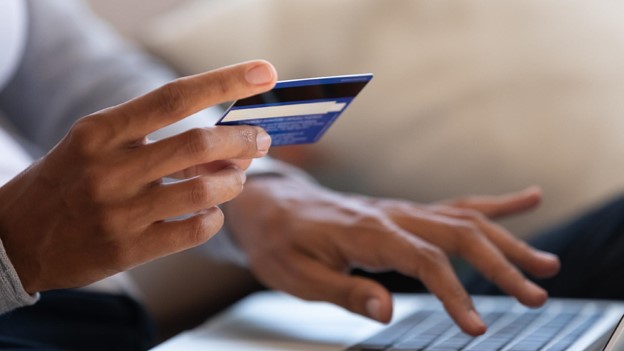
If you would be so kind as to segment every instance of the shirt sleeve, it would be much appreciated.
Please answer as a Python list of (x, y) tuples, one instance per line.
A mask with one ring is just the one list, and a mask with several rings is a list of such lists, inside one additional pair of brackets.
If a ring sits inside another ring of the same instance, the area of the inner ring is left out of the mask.
[(156, 59), (144, 53), (132, 44), (123, 40), (113, 29), (92, 13), (86, 5), (76, 0), (50, 1), (26, 0), (28, 20), (26, 42), (19, 67), (0, 94), (0, 106), (14, 128), (26, 139), (36, 144), (43, 150), (48, 150), (60, 140), (76, 119), (107, 107), (113, 106), (145, 93), (175, 78), (176, 74)]
[(39, 294), (29, 295), (24, 289), (19, 278), (4, 249), (2, 242), (0, 240), (0, 315), (16, 308), (34, 304), (39, 299)]

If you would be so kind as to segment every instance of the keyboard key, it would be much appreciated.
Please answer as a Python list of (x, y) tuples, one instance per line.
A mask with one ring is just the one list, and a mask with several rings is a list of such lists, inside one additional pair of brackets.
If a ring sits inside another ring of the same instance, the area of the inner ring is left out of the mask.
[(385, 350), (394, 344), (395, 341), (404, 334), (413, 329), (417, 328), (420, 323), (427, 319), (432, 313), (432, 311), (421, 311), (417, 313), (409, 316), (388, 328), (385, 329), (360, 343), (347, 349), (347, 351), (368, 351)]
[(346, 350), (351, 351), (496, 351), (507, 347), (513, 351), (534, 351), (541, 350), (547, 345), (547, 351), (564, 351), (599, 319), (601, 314), (580, 314), (580, 309), (567, 309), (563, 312), (559, 310), (512, 308), (508, 311), (494, 311), (482, 313), (482, 318), (489, 327), (488, 333), (476, 338), (463, 333), (443, 310), (429, 311), (421, 311), (410, 316), (362, 342)]

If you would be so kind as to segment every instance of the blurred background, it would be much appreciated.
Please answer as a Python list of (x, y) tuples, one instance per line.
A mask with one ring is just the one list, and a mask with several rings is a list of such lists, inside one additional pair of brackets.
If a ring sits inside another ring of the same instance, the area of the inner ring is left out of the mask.
[(183, 74), (190, 74), (249, 59), (263, 58), (275, 63), (281, 79), (372, 72), (376, 77), (317, 145), (274, 149), (273, 155), (303, 167), (325, 184), (335, 189), (428, 202), (469, 194), (499, 194), (537, 184), (544, 189), (544, 202), (537, 211), (503, 222), (517, 235), (526, 237), (620, 193), (624, 187), (624, 26), (624, 2), (567, 0), (522, 0), (494, 1), (442, 0), (418, 1), (334, 0), (297, 1), (285, 0), (90, 0), (93, 8), (138, 45), (143, 46)]
[(282, 79), (369, 72), (376, 77), (317, 145), (275, 149), (273, 154), (302, 166), (333, 188), (384, 196), (395, 196), (421, 201), (433, 201), (465, 194), (498, 194), (536, 184), (544, 188), (544, 203), (538, 211), (504, 223), (520, 236), (526, 236), (620, 192), (624, 187), (624, 25), (620, 17), (624, 4), (610, 1), (467, 1), (445, 0), (387, 2), (372, 0), (339, 0), (291, 1), (279, 0), (90, 0), (95, 10), (114, 24), (121, 32), (163, 59), (184, 75), (254, 58), (266, 58), (275, 64)]

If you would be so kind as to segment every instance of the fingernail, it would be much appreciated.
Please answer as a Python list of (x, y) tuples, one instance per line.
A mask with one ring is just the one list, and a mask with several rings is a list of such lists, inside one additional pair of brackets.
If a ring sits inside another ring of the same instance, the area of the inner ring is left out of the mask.
[(522, 190), (521, 192), (525, 194), (538, 193), (542, 192), (541, 191), (541, 189), (539, 186), (533, 185)]
[(245, 75), (246, 80), (251, 84), (256, 85), (261, 85), (266, 84), (270, 82), (274, 79), (274, 71), (270, 65), (266, 64), (262, 64), (255, 66), (248, 70)]
[(486, 326), (484, 322), (483, 322), (481, 318), (476, 311), (472, 310), (467, 314), (469, 315), (470, 323), (477, 329), (481, 330), (486, 328)]
[(557, 255), (544, 251), (539, 250), (541, 251), (536, 251), (536, 255), (540, 258), (545, 260), (554, 261), (559, 261), (559, 259)]
[(260, 154), (267, 153), (270, 147), (272, 140), (269, 134), (268, 135), (265, 131), (262, 131), (258, 132), (256, 140), (257, 144), (257, 150)]
[(240, 174), (241, 184), (245, 184), (246, 182), (247, 176), (246, 178), (246, 173), (245, 171), (241, 171)]
[(527, 279), (525, 282), (525, 289), (527, 293), (520, 302), (526, 306), (533, 307), (539, 307), (543, 305), (547, 301), (548, 297), (548, 292), (534, 283)]
[(371, 298), (366, 301), (365, 309), (366, 308), (367, 315), (373, 319), (378, 320), (380, 320), (381, 310), (381, 303), (379, 299), (375, 298)]

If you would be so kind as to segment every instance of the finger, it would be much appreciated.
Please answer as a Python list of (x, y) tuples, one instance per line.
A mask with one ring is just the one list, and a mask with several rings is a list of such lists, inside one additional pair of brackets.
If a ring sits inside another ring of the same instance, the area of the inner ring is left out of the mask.
[(118, 128), (120, 136), (127, 141), (132, 141), (140, 139), (153, 132), (210, 106), (251, 96), (270, 90), (276, 82), (277, 74), (273, 66), (266, 61), (256, 60), (225, 67), (196, 75), (180, 78), (142, 96), (104, 111), (105, 116), (111, 119)]
[(556, 274), (560, 268), (560, 262), (556, 255), (533, 248), (507, 231), (504, 227), (489, 221), (477, 212), (445, 207), (440, 207), (435, 209), (437, 213), (456, 218), (463, 219), (475, 224), (479, 231), (483, 233), (510, 261), (532, 275), (538, 277), (550, 277)]
[(447, 257), (437, 248), (414, 238), (412, 245), (405, 246), (412, 250), (411, 255), (398, 258), (398, 255), (391, 255), (388, 259), (395, 256), (393, 264), (401, 273), (419, 278), (431, 293), (437, 296), (443, 304), (446, 311), (460, 328), (466, 333), (475, 336), (485, 333), (486, 327), (475, 308), (470, 297), (457, 277)]
[(220, 209), (216, 207), (211, 207), (187, 219), (154, 223), (143, 232), (141, 236), (137, 238), (137, 243), (133, 255), (133, 262), (142, 263), (161, 257), (188, 249), (199, 245), (205, 242), (218, 232), (223, 225), (224, 217)]
[[(479, 335), (485, 332), (486, 327), (476, 311), (469, 296), (455, 274), (446, 255), (438, 248), (403, 230), (391, 222), (380, 221), (375, 225), (368, 224), (366, 228), (355, 228), (359, 235), (355, 238), (351, 235), (345, 236), (345, 240), (341, 240), (337, 242), (344, 256), (348, 258), (350, 262), (355, 262), (366, 268), (391, 268), (409, 276), (419, 278), (428, 289), (442, 301), (446, 310), (462, 330), (471, 335)], [(384, 243), (382, 249), (379, 244), (379, 238), (384, 238)], [(360, 248), (370, 248), (364, 251)]]
[(492, 244), (487, 237), (482, 234), (477, 227), (473, 226), (468, 222), (450, 227), (445, 223), (433, 220), (431, 224), (436, 228), (430, 231), (442, 237), (446, 237), (446, 241), (454, 242), (458, 254), (463, 257), (489, 280), (499, 287), (503, 292), (516, 298), (525, 305), (534, 307), (541, 306), (547, 300), (547, 293), (540, 287), (525, 278), (523, 274), (512, 264), (506, 258), (497, 247)]
[(537, 206), (541, 200), (541, 190), (537, 187), (533, 186), (518, 192), (497, 196), (473, 196), (460, 199), (442, 202), (447, 205), (460, 208), (476, 210), (488, 217), (492, 218), (496, 218), (524, 212)]
[(361, 277), (347, 275), (329, 268), (320, 262), (303, 255), (291, 255), (275, 265), (273, 272), (289, 279), (285, 280), (282, 289), (294, 295), (307, 300), (318, 301), (326, 301), (340, 306), (350, 311), (373, 319), (383, 323), (388, 323), (392, 316), (392, 299), (389, 292), (379, 284), (369, 279)]
[(220, 160), (191, 167), (181, 171), (168, 175), (167, 177), (175, 179), (186, 179), (202, 175), (211, 174), (230, 166), (234, 166), (242, 170), (247, 170), (251, 164), (252, 160), (248, 159), (235, 159), (233, 160)]
[[(465, 258), (479, 271), (508, 294), (514, 296), (522, 303), (529, 306), (539, 306), (545, 302), (547, 295), (545, 291), (525, 278), (506, 258), (495, 245), (491, 243), (486, 235), (480, 232), (480, 228), (470, 221), (450, 216), (444, 216), (435, 212), (429, 212), (424, 209), (406, 206), (398, 202), (396, 207), (390, 211), (391, 216), (402, 228), (449, 253), (460, 255)], [(462, 210), (451, 207), (447, 209), (458, 212)], [(447, 208), (442, 206), (434, 208)]]
[(151, 188), (135, 202), (139, 204), (134, 206), (138, 215), (132, 216), (143, 218), (142, 222), (148, 224), (210, 208), (228, 201), (237, 196), (242, 191), (245, 180), (245, 173), (234, 165), (217, 172), (170, 184), (156, 186)]
[(241, 159), (247, 159), (266, 155), (270, 146), (271, 138), (262, 128), (251, 126), (243, 125), (239, 126), (222, 126), (192, 129), (183, 133), (149, 144), (133, 150), (130, 166), (135, 168), (135, 174), (142, 174), (140, 182), (152, 181), (163, 177), (196, 166), (222, 160)]

